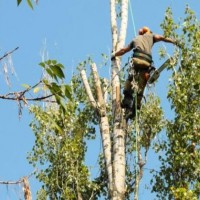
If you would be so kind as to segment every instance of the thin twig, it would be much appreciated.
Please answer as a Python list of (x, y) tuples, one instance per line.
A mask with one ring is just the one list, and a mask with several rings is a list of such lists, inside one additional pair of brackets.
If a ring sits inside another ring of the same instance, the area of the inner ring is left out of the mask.
[(5, 55), (1, 57), (0, 60), (0, 61), (6, 57), (11, 54), (19, 48), (20, 47), (16, 47), (16, 48), (9, 52), (5, 54), (3, 54)]
[(54, 103), (55, 101), (50, 100), (46, 100), (47, 99), (53, 96), (53, 94), (48, 95), (46, 96), (34, 98), (27, 98), (25, 97), (25, 93), (26, 93), (38, 86), (41, 82), (42, 84), (42, 80), (39, 81), (39, 82), (34, 85), (29, 87), (26, 89), (22, 91), (16, 92), (11, 92), (4, 95), (0, 95), (0, 99), (11, 100), (13, 100), (22, 101), (26, 103), (26, 101), (41, 101), (50, 102)]
[(35, 169), (32, 173), (27, 176), (25, 176), (16, 181), (0, 181), (0, 184), (7, 184), (5, 185), (14, 184), (18, 184), (23, 182), (24, 177), (30, 178), (36, 171)]
[[(25, 98), (25, 100), (30, 101), (40, 101), (44, 100), (45, 100), (46, 101), (44, 102), (50, 102), (54, 103), (57, 101), (47, 100), (46, 100), (45, 99), (49, 98), (53, 96), (53, 94), (50, 95), (41, 97), (33, 98)], [(24, 98), (22, 97), (18, 98), (20, 97), (8, 97), (8, 94), (4, 95), (0, 95), (0, 99), (9, 100), (15, 100), (24, 101)]]

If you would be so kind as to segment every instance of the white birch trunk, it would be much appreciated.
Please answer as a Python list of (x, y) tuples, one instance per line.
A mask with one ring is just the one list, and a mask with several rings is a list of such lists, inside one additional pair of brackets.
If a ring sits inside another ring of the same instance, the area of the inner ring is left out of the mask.
[(119, 35), (117, 47), (117, 50), (123, 47), (124, 47), (125, 43), (127, 29), (128, 17), (128, 0), (120, 0), (122, 1), (121, 4), (121, 23)]
[(115, 6), (116, 8), (115, 4), (116, 6), (116, 0), (110, 0), (110, 11), (111, 21), (111, 25), (112, 41), (112, 50), (115, 51), (116, 51), (117, 40), (118, 38), (117, 23), (117, 16)]
[[(81, 74), (87, 94), (92, 105), (94, 109), (98, 110), (100, 118), (100, 131), (102, 136), (102, 140), (104, 155), (108, 176), (108, 180), (109, 192), (112, 200), (124, 200), (125, 190), (125, 131), (123, 121), (120, 96), (121, 96), (119, 73), (120, 69), (120, 59), (116, 59), (118, 60), (112, 62), (112, 92), (111, 96), (112, 100), (113, 122), (113, 131), (114, 132), (110, 133), (108, 118), (106, 114), (106, 104), (105, 100), (106, 94), (104, 97), (101, 87), (100, 81), (95, 64), (92, 64), (91, 69), (93, 73), (97, 96), (97, 104), (94, 99), (87, 80), (86, 75), (83, 70)], [(116, 0), (110, 0), (111, 27), (112, 37), (112, 51), (115, 52), (120, 48), (124, 46), (125, 42), (126, 33), (128, 16), (128, 0), (121, 0), (121, 6), (122, 12), (120, 30), (118, 35), (117, 23), (116, 6)], [(111, 145), (111, 135), (113, 139), (113, 145)]]
[[(112, 174), (111, 146), (111, 142), (109, 126), (108, 118), (106, 114), (106, 103), (101, 87), (101, 83), (98, 74), (97, 69), (95, 64), (94, 62), (91, 66), (91, 68), (93, 75), (95, 85), (97, 96), (97, 104), (92, 94), (91, 89), (88, 82), (85, 71), (83, 70), (81, 70), (81, 78), (82, 78), (87, 95), (94, 109), (97, 109), (100, 119), (100, 125), (99, 123), (100, 128), (100, 132), (102, 137), (102, 142), (103, 150), (106, 166), (106, 168), (108, 176), (108, 185), (110, 194), (111, 196), (113, 189), (112, 190), (113, 185)], [(104, 95), (106, 92), (107, 91), (104, 91)]]
[(100, 130), (102, 137), (103, 150), (105, 159), (106, 166), (108, 177), (108, 184), (110, 193), (112, 193), (113, 189), (112, 167), (111, 152), (111, 142), (109, 126), (108, 118), (106, 114), (106, 103), (104, 100), (103, 92), (102, 92), (100, 79), (99, 78), (97, 70), (96, 65), (94, 62), (91, 66), (91, 71), (92, 69), (95, 85), (97, 94), (100, 118)]
[(94, 98), (90, 87), (88, 82), (85, 70), (81, 70), (81, 76), (85, 89), (90, 102), (93, 108), (96, 109), (97, 108), (97, 104)]
[[(123, 120), (121, 112), (120, 97), (120, 82), (119, 78), (120, 64), (120, 60), (118, 59), (112, 62), (112, 102), (114, 120), (113, 139), (113, 147), (112, 151), (113, 157), (113, 192), (112, 199), (115, 200), (122, 200), (124, 199), (125, 189), (125, 130), (123, 130)], [(118, 50), (124, 46), (125, 42), (126, 33), (128, 16), (127, 14), (128, 10), (128, 0), (122, 0), (121, 5), (121, 10), (122, 8), (120, 35), (119, 35), (117, 43), (112, 45), (114, 49), (112, 50), (114, 51)], [(112, 30), (115, 30), (115, 24), (117, 24), (116, 20), (116, 16), (113, 16), (114, 14), (116, 15), (115, 6), (112, 5), (116, 2), (113, 0), (111, 0), (111, 22)], [(116, 35), (117, 31), (115, 32), (112, 31), (112, 41), (116, 43)]]

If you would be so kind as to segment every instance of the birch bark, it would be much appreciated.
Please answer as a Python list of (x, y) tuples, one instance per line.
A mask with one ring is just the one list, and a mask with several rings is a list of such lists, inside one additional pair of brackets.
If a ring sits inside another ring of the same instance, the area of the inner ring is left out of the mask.
[[(97, 109), (100, 117), (100, 131), (102, 136), (102, 140), (104, 155), (108, 177), (108, 182), (110, 197), (110, 199), (115, 200), (124, 200), (125, 196), (125, 136), (124, 121), (122, 115), (121, 102), (120, 98), (121, 94), (119, 74), (120, 70), (120, 59), (117, 59), (111, 63), (112, 67), (112, 82), (111, 80), (112, 88), (112, 92), (111, 96), (112, 100), (113, 124), (113, 131), (111, 134), (107, 115), (106, 114), (106, 103), (104, 94), (107, 92), (105, 91), (102, 92), (101, 83), (98, 75), (96, 65), (92, 63), (91, 69), (93, 73), (94, 81), (96, 90), (97, 98), (97, 102), (96, 104), (87, 80), (86, 75), (84, 71), (81, 72), (81, 74), (86, 91), (90, 101), (94, 109)], [(115, 52), (120, 48), (124, 46), (125, 42), (127, 25), (128, 15), (128, 0), (121, 0), (121, 20), (120, 27), (119, 31), (118, 30), (117, 23), (116, 4), (116, 0), (110, 0), (111, 27), (112, 37), (112, 51)], [(111, 138), (113, 139), (113, 143), (111, 143)], [(118, 31), (121, 34), (118, 35)]]
[(94, 62), (91, 66), (91, 68), (93, 75), (95, 86), (97, 96), (97, 103), (94, 103), (95, 101), (90, 88), (89, 84), (87, 80), (86, 74), (84, 70), (81, 70), (81, 75), (84, 85), (86, 92), (91, 103), (94, 109), (97, 109), (100, 119), (100, 125), (99, 123), (100, 128), (100, 132), (102, 137), (102, 142), (104, 155), (108, 177), (108, 184), (110, 196), (113, 190), (112, 170), (111, 155), (111, 145), (110, 130), (109, 125), (108, 118), (106, 114), (106, 102), (101, 87), (101, 83), (98, 75), (97, 68), (95, 63)]
[[(119, 77), (120, 65), (120, 61), (121, 60), (117, 59), (112, 62), (112, 107), (114, 119), (113, 130), (113, 146), (112, 150), (113, 158), (113, 191), (112, 200), (123, 200), (125, 193), (125, 131), (123, 128), (123, 120), (121, 107), (120, 102), (121, 102), (120, 97), (120, 81)], [(119, 37), (118, 35), (118, 31), (113, 31), (117, 22), (116, 13), (116, 9), (115, 7), (116, 1), (112, 0), (110, 1), (111, 11), (111, 17), (112, 41), (117, 43), (113, 43), (113, 51), (116, 51), (123, 47), (125, 43), (128, 15), (128, 0), (121, 0), (121, 25), (119, 33)], [(119, 38), (116, 40), (117, 37)]]

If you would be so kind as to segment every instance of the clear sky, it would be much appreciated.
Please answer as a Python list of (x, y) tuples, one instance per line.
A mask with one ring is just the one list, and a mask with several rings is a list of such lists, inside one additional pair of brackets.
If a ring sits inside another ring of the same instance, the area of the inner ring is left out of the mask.
[[(56, 59), (66, 67), (65, 73), (68, 81), (75, 70), (75, 66), (89, 55), (92, 55), (94, 60), (97, 64), (101, 63), (101, 53), (109, 54), (111, 49), (111, 36), (110, 27), (109, 0), (73, 0), (69, 1), (65, 0), (58, 0), (45, 1), (39, 0), (39, 4), (32, 11), (24, 1), (18, 8), (15, 0), (0, 0), (0, 17), (1, 21), (0, 42), (0, 57), (9, 51), (18, 46), (19, 48), (12, 56), (15, 71), (15, 75), (10, 74), (11, 88), (6, 85), (2, 67), (5, 61), (0, 62), (0, 95), (10, 92), (22, 90), (21, 85), (25, 83), (32, 85), (40, 79), (41, 75), (41, 69), (38, 65), (42, 58), (41, 53), (46, 47), (49, 59)], [(18, 107), (16, 102), (0, 100), (0, 181), (19, 180), (22, 176), (29, 175), (34, 169), (28, 163), (26, 159), (27, 153), (32, 148), (34, 141), (34, 137), (29, 126), (31, 119), (27, 108), (24, 108), (22, 117), (19, 121), (18, 114)], [(156, 33), (162, 34), (160, 24), (163, 20), (165, 11), (168, 6), (172, 6), (173, 11), (177, 20), (183, 15), (186, 3), (199, 15), (200, 11), (200, 1), (196, 0), (181, 0), (177, 1), (173, 0), (131, 0), (136, 29), (144, 25), (148, 26)], [(166, 96), (169, 74), (165, 71), (161, 76), (155, 90), (161, 98), (162, 105), (165, 110), (168, 117), (170, 117), (169, 106)], [(5, 200), (9, 199), (16, 200), (22, 198), (22, 193), (19, 186), (10, 186), (0, 185), (0, 200)], [(100, 147), (97, 148), (96, 142), (90, 142), (90, 147), (88, 151), (87, 161), (90, 165), (95, 160), (91, 152), (99, 152)], [(155, 198), (150, 194), (150, 190), (145, 189), (144, 182), (141, 187), (140, 198), (142, 200)], [(126, 44), (134, 37), (134, 28), (130, 17), (129, 20)], [(33, 194), (33, 200), (35, 199), (35, 193), (39, 186), (38, 182), (33, 178), (31, 178), (31, 190)], [(158, 47), (161, 45), (156, 45), (153, 51), (155, 65), (158, 66), (163, 62), (158, 59)], [(109, 66), (100, 69), (100, 74), (108, 77), (109, 71)], [(155, 167), (155, 162), (151, 162), (152, 155), (150, 153), (147, 168)], [(148, 187), (149, 175), (143, 177)], [(166, 45), (167, 48), (172, 49), (171, 45)]]

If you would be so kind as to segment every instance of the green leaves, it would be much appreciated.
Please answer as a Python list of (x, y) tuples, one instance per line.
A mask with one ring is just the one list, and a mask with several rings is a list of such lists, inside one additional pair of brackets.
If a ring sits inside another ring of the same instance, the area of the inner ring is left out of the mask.
[[(198, 58), (200, 57), (200, 34), (199, 36), (200, 28), (200, 22), (196, 17), (194, 12), (187, 6), (185, 12), (185, 17), (181, 23), (176, 24), (172, 17), (172, 13), (170, 9), (167, 10), (165, 19), (161, 26), (164, 30), (164, 33), (168, 36), (174, 37), (179, 41), (181, 41), (181, 52), (179, 52), (179, 58), (181, 58), (180, 62), (176, 63), (177, 73), (172, 73), (171, 83), (169, 86), (168, 98), (171, 103), (171, 107), (174, 112), (174, 119), (167, 123), (167, 140), (164, 140), (161, 144), (157, 144), (156, 149), (165, 154), (165, 157), (158, 157), (162, 164), (159, 173), (154, 173), (154, 179), (155, 183), (152, 191), (157, 192), (159, 199), (166, 198), (173, 199), (198, 199), (200, 195), (200, 189), (198, 185), (200, 174), (199, 168), (200, 162), (200, 135), (196, 133), (200, 132), (200, 111), (199, 107), (200, 103), (199, 92), (199, 77), (199, 70), (198, 70), (200, 63)], [(176, 32), (176, 26), (179, 30), (179, 36)]]
[(26, 90), (27, 89), (31, 88), (31, 86), (27, 84), (22, 84), (22, 88), (23, 86)]
[(27, 0), (27, 2), (30, 8), (33, 9), (33, 6), (31, 0)]
[(171, 190), (173, 194), (174, 198), (174, 199), (179, 200), (198, 200), (196, 196), (193, 192), (194, 191), (188, 190), (189, 189), (183, 187), (181, 188), (176, 188), (172, 187)]
[(50, 77), (55, 79), (58, 82), (59, 79), (63, 80), (65, 78), (64, 71), (63, 73), (64, 66), (61, 64), (56, 62), (58, 61), (55, 60), (48, 60), (44, 62), (41, 62), (39, 65), (44, 68)]
[(72, 100), (72, 94), (71, 87), (68, 85), (63, 83), (65, 76), (63, 70), (64, 70), (64, 66), (60, 63), (56, 63), (58, 62), (55, 60), (48, 60), (44, 62), (42, 62), (39, 64), (46, 72), (52, 79), (53, 80), (49, 80), (49, 78), (43, 80), (43, 82), (48, 89), (50, 90), (51, 94), (53, 94), (57, 103), (62, 109), (63, 112), (66, 112), (66, 101), (69, 100), (67, 99)]
[(17, 0), (17, 4), (19, 7), (19, 4), (23, 1), (21, 0)]
[[(35, 167), (37, 166), (40, 170), (37, 175), (37, 178), (42, 182), (43, 186), (38, 195), (38, 199), (46, 199), (50, 198), (61, 199), (69, 199), (76, 200), (78, 195), (81, 195), (83, 199), (89, 199), (91, 196), (95, 188), (97, 188), (96, 183), (90, 182), (88, 169), (84, 164), (84, 160), (86, 149), (85, 137), (90, 131), (91, 128), (88, 124), (88, 120), (84, 113), (77, 109), (77, 101), (74, 99), (65, 103), (65, 112), (61, 112), (61, 106), (52, 106), (46, 108), (45, 110), (41, 107), (35, 106), (30, 109), (31, 113), (34, 115), (34, 119), (30, 126), (31, 126), (36, 138), (34, 147), (28, 158), (30, 163)], [(60, 89), (62, 93), (64, 93), (72, 89), (68, 85), (58, 86), (56, 82), (51, 84), (51, 89), (56, 91)]]
[[(31, 9), (33, 9), (33, 5), (31, 0), (27, 0), (27, 3)], [(22, 0), (17, 0), (17, 5), (19, 6), (21, 4)]]

